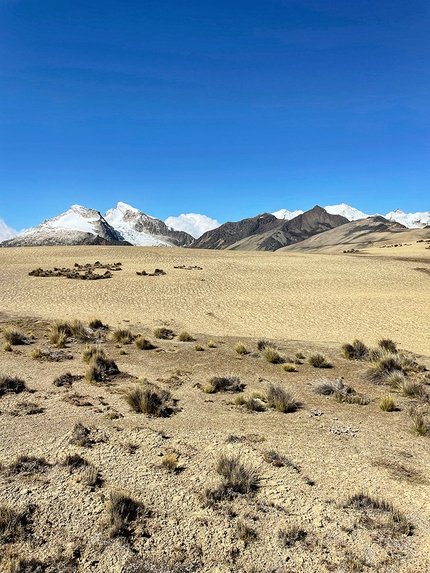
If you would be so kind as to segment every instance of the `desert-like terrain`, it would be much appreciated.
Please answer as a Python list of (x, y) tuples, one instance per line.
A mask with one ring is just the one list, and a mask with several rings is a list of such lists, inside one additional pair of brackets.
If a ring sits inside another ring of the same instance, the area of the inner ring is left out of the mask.
[[(0, 570), (5, 572), (180, 573), (191, 571), (218, 573), (272, 573), (365, 571), (423, 573), (430, 570), (430, 418), (429, 413), (430, 371), (429, 322), (430, 251), (426, 242), (396, 247), (374, 247), (350, 255), (217, 251), (128, 247), (48, 247), (0, 249), (0, 485)], [(122, 264), (104, 281), (28, 275), (34, 269), (74, 268), (93, 262)], [(126, 399), (131, 390), (156, 394), (160, 403), (150, 414), (136, 411)], [(55, 340), (55, 320), (67, 321), (74, 327)], [(104, 359), (100, 376), (90, 373), (97, 351)], [(230, 385), (218, 392), (213, 377), (225, 378)], [(358, 338), (367, 346), (341, 349)], [(7, 343), (14, 329), (23, 339)], [(157, 338), (154, 330), (165, 328), (167, 338)], [(118, 329), (130, 330), (129, 338), (118, 335)], [(384, 352), (379, 341), (392, 341)]]

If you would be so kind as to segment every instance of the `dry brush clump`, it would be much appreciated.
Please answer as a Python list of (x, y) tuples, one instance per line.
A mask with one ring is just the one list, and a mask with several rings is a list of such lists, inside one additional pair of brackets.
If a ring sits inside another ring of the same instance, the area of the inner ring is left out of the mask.
[(308, 358), (308, 363), (315, 368), (332, 368), (333, 366), (327, 359), (323, 354), (316, 352), (318, 353), (311, 354)]
[(195, 338), (190, 334), (186, 331), (181, 331), (178, 336), (178, 340), (182, 342), (191, 342), (195, 341)]
[(91, 437), (91, 433), (90, 429), (86, 427), (79, 421), (74, 427), (69, 442), (72, 446), (73, 445), (80, 447), (86, 447), (88, 448), (92, 446), (94, 442)]
[(229, 456), (225, 454), (221, 454), (218, 459), (215, 468), (216, 472), (222, 477), (223, 487), (231, 490), (236, 493), (248, 494), (256, 490), (259, 486), (260, 480), (259, 475), (256, 469), (243, 462), (238, 455)]
[(266, 411), (267, 407), (267, 396), (261, 392), (256, 391), (252, 393), (250, 397), (246, 397), (242, 395), (238, 395), (235, 400), (235, 406), (244, 406), (247, 411), (254, 412), (261, 412)]
[(345, 357), (350, 360), (363, 360), (367, 358), (369, 354), (369, 350), (367, 346), (359, 339), (355, 339), (352, 344), (346, 343), (342, 346), (342, 350)]
[(9, 343), (11, 346), (16, 345), (24, 345), (32, 343), (27, 336), (17, 329), (11, 326), (4, 327), (3, 333), (6, 343)]
[(92, 332), (85, 326), (83, 322), (77, 319), (73, 319), (72, 321), (57, 320), (51, 325), (50, 330), (49, 339), (52, 344), (58, 348), (64, 348), (68, 339), (73, 338), (80, 341), (89, 341), (92, 337)]
[(14, 474), (22, 474), (43, 473), (51, 466), (44, 457), (40, 457), (25, 455), (20, 455), (9, 465), (8, 472), (9, 475)]
[(124, 393), (123, 398), (132, 409), (137, 413), (143, 413), (157, 417), (169, 417), (174, 411), (174, 402), (169, 391), (160, 388), (156, 385), (148, 382), (144, 382), (127, 389)]
[(119, 490), (111, 490), (109, 494), (109, 498), (106, 505), (108, 534), (112, 538), (122, 536), (129, 536), (131, 526), (139, 517), (143, 517), (146, 512), (143, 504), (135, 500), (126, 493)]
[(155, 347), (148, 339), (141, 335), (139, 335), (135, 340), (134, 342), (138, 349), (143, 350), (150, 350), (155, 348)]
[(389, 376), (395, 373), (400, 374), (404, 374), (400, 358), (397, 354), (394, 354), (383, 351), (379, 358), (371, 362), (366, 373), (366, 377), (372, 384), (384, 384), (388, 376)]
[(285, 362), (284, 358), (283, 358), (275, 347), (266, 345), (263, 349), (262, 351), (262, 355), (264, 359), (270, 363), (275, 364), (281, 364)]
[(237, 342), (235, 346), (235, 350), (237, 354), (241, 355), (245, 355), (249, 353), (245, 345), (241, 342)]
[(287, 547), (291, 547), (297, 542), (305, 538), (308, 533), (298, 524), (293, 524), (289, 526), (278, 530), (278, 538), (282, 546)]
[(112, 340), (117, 343), (124, 344), (130, 344), (134, 341), (135, 337), (131, 331), (130, 329), (122, 328), (123, 329), (118, 329), (113, 331), (111, 335)]
[(0, 503), (0, 543), (9, 543), (14, 542), (24, 537), (29, 519), (29, 514), (28, 510), (19, 510), (7, 503)]
[(154, 329), (153, 333), (156, 338), (159, 339), (173, 339), (175, 335), (173, 331), (165, 327), (159, 327), (155, 329)]
[(362, 512), (361, 518), (358, 522), (368, 529), (378, 529), (390, 535), (401, 535), (408, 536), (412, 534), (413, 530), (412, 526), (404, 514), (390, 503), (380, 498), (371, 496), (363, 492), (359, 492), (348, 497), (344, 504), (344, 508), (350, 508)]
[(119, 370), (114, 360), (109, 358), (103, 353), (98, 352), (90, 358), (85, 374), (85, 380), (90, 383), (99, 383), (109, 381), (110, 377), (118, 374)]
[(388, 394), (388, 395), (383, 396), (381, 400), (379, 405), (381, 410), (387, 412), (391, 412), (396, 410), (397, 406), (395, 401), (392, 396)]
[(234, 375), (228, 375), (230, 376), (216, 377), (212, 377), (204, 387), (203, 391), (207, 393), (228, 392), (241, 392), (244, 388), (244, 384), (242, 384), (239, 377)]
[(287, 391), (282, 387), (278, 385), (271, 384), (268, 389), (267, 394), (267, 403), (269, 407), (283, 413), (288, 413), (295, 412), (299, 407), (300, 409), (300, 404), (291, 393)]
[(0, 376), (0, 396), (6, 394), (13, 393), (17, 394), (28, 390), (28, 388), (23, 380), (17, 377), (4, 376)]

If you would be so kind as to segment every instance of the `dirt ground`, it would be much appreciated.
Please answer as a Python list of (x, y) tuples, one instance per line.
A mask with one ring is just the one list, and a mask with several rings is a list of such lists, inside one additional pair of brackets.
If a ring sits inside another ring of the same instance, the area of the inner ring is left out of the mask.
[[(89, 247), (0, 249), (0, 376), (22, 379), (29, 390), (0, 394), (0, 572), (183, 573), (190, 571), (217, 573), (260, 573), (368, 571), (422, 573), (430, 571), (429, 435), (415, 434), (411, 407), (429, 421), (428, 407), (430, 356), (428, 331), (430, 275), (414, 268), (430, 268), (430, 251), (420, 244), (406, 254), (399, 249), (379, 249), (364, 255), (318, 255), (193, 251), (170, 249)], [(382, 336), (394, 339), (400, 351), (424, 367), (406, 374), (421, 387), (420, 397), (403, 396), (398, 389), (370, 383), (366, 377), (370, 362), (345, 359), (340, 346), (358, 337), (373, 347)], [(134, 412), (123, 398), (128, 388), (144, 385), (142, 378), (171, 393), (173, 409), (164, 418)], [(97, 261), (123, 264), (110, 279), (93, 281), (28, 276), (34, 268), (68, 267)], [(248, 493), (222, 489), (217, 464), (222, 453), (255, 470), (259, 483)], [(53, 319), (78, 319), (86, 323), (95, 315), (111, 329), (87, 329), (88, 341), (69, 336), (63, 349), (55, 348), (49, 337)], [(88, 365), (81, 359), (87, 344), (98, 345), (121, 371), (91, 384), (84, 377)], [(119, 490), (142, 505), (120, 533), (114, 534), (107, 510), (111, 493)], [(339, 378), (363, 398), (362, 404), (342, 402), (314, 391), (321, 384), (336, 384)], [(265, 399), (272, 384), (293, 394), (298, 406), (287, 414), (276, 410)], [(205, 387), (212, 376), (238, 376), (244, 391), (207, 393)], [(149, 339), (155, 348), (141, 351), (135, 344), (114, 343), (112, 334), (119, 326)], [(272, 342), (286, 362), (295, 362), (296, 372), (286, 372), (281, 363), (269, 363), (257, 344), (262, 338)], [(8, 324), (28, 336), (28, 343), (3, 350)], [(248, 398), (257, 391), (265, 411), (249, 411), (236, 397)], [(317, 351), (325, 355), (333, 368), (315, 368), (308, 361)], [(88, 429), (87, 445), (72, 443), (77, 423)], [(389, 393), (397, 403), (395, 411), (382, 412), (379, 401)], [(78, 454), (92, 466), (73, 467), (64, 463), (70, 454)], [(162, 326), (172, 330), (174, 338), (162, 341), (154, 336), (154, 328)], [(4, 519), (5, 509), (24, 515), (19, 527)], [(68, 385), (56, 386), (54, 380), (69, 372), (72, 376)], [(140, 276), (135, 271), (152, 273), (157, 268), (165, 270), (165, 276)], [(181, 343), (177, 335), (186, 329), (195, 340)], [(18, 464), (20, 455), (36, 459), (26, 465)], [(248, 353), (239, 355), (234, 348), (241, 341)], [(177, 467), (168, 472), (168, 459), (177, 460)], [(399, 532), (400, 514), (408, 527)], [(99, 472), (89, 480), (88, 467)], [(362, 502), (347, 503), (354, 494)], [(36, 348), (43, 356), (34, 359)]]

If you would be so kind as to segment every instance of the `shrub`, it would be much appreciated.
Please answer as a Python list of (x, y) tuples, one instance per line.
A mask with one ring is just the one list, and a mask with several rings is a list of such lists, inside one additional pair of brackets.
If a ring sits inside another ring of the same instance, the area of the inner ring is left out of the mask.
[(89, 464), (85, 469), (83, 473), (82, 472), (81, 480), (83, 484), (92, 487), (96, 486), (97, 484), (100, 480), (100, 476), (99, 472), (97, 468), (91, 464)]
[(113, 341), (117, 343), (124, 344), (128, 344), (132, 343), (134, 339), (134, 335), (132, 333), (130, 329), (126, 329), (124, 328), (122, 329), (118, 329), (114, 331), (113, 331), (111, 336)]
[(310, 355), (308, 359), (309, 364), (315, 368), (332, 368), (332, 364), (328, 361), (324, 355), (320, 353), (317, 353)]
[(240, 355), (244, 355), (248, 354), (247, 348), (246, 347), (242, 342), (238, 342), (237, 344), (236, 342), (235, 349), (236, 353)]
[(257, 344), (257, 346), (258, 350), (262, 351), (263, 350), (266, 348), (275, 348), (274, 344), (266, 340), (262, 339), (260, 339)]
[(223, 486), (237, 493), (247, 494), (256, 489), (259, 485), (259, 479), (258, 472), (254, 469), (242, 463), (239, 456), (228, 456), (224, 454), (221, 454), (218, 459), (215, 467), (216, 471), (223, 479)]
[(244, 404), (247, 410), (252, 411), (258, 412), (262, 412), (266, 410), (266, 405), (265, 401), (264, 401), (259, 398), (250, 397), (247, 401), (246, 399)]
[(391, 412), (395, 410), (396, 408), (396, 404), (394, 400), (391, 395), (386, 395), (381, 399), (380, 404), (380, 408), (382, 411)]
[(277, 350), (274, 347), (270, 346), (265, 346), (262, 352), (263, 356), (269, 363), (276, 364), (280, 364), (284, 362), (283, 358), (281, 356)]
[(12, 542), (24, 536), (27, 517), (24, 511), (18, 511), (8, 504), (2, 503), (0, 506), (0, 540), (4, 543)]
[(22, 473), (26, 474), (35, 473), (43, 473), (49, 466), (49, 464), (44, 457), (39, 458), (39, 457), (24, 455), (20, 455), (14, 462), (10, 464), (8, 472), (11, 474), (17, 474)]
[(161, 461), (161, 467), (165, 469), (170, 472), (174, 472), (177, 470), (178, 464), (178, 457), (176, 454), (172, 453), (164, 455)]
[[(368, 526), (387, 530), (392, 534), (411, 535), (412, 531), (412, 527), (403, 513), (393, 507), (391, 503), (376, 497), (372, 497), (363, 492), (360, 492), (348, 497), (343, 507), (350, 507), (356, 510), (366, 511), (367, 518), (363, 523)], [(377, 519), (372, 519), (373, 515)]]
[(238, 392), (242, 391), (244, 386), (240, 381), (240, 377), (231, 375), (230, 376), (220, 377), (212, 377), (208, 382), (204, 388), (204, 392), (208, 393), (225, 392)]
[(289, 372), (298, 372), (298, 371), (294, 364), (288, 363), (284, 363), (282, 367), (284, 371)]
[(343, 353), (346, 358), (352, 360), (361, 360), (367, 357), (369, 353), (369, 349), (363, 342), (358, 339), (355, 339), (352, 344), (344, 344), (342, 347)]
[(429, 430), (429, 426), (424, 416), (421, 412), (417, 411), (411, 411), (412, 423), (412, 429), (414, 433), (420, 436), (426, 436)]
[(72, 337), (82, 341), (88, 340), (92, 337), (87, 328), (79, 319), (74, 319), (70, 321), (57, 320), (51, 325), (49, 339), (52, 344), (59, 348), (63, 348), (65, 345), (68, 338)]
[(195, 340), (187, 331), (182, 331), (178, 336), (178, 340), (184, 342), (191, 342)]
[(159, 339), (171, 339), (175, 336), (174, 335), (173, 331), (167, 328), (163, 327), (159, 327), (155, 329), (154, 329), (153, 333), (156, 338)]
[(257, 536), (255, 529), (250, 525), (243, 519), (238, 519), (236, 527), (236, 531), (237, 535), (242, 541), (247, 542), (254, 540)]
[(136, 501), (122, 491), (115, 490), (111, 490), (109, 494), (109, 499), (106, 506), (109, 528), (109, 536), (112, 538), (122, 535), (126, 536), (129, 535), (129, 525), (134, 521), (142, 514), (144, 509), (142, 504)]
[(85, 427), (82, 423), (78, 422), (75, 426), (72, 433), (69, 443), (81, 447), (91, 447), (93, 441), (90, 436), (91, 433), (89, 429)]
[(384, 350), (388, 352), (393, 354), (397, 353), (397, 347), (394, 341), (390, 339), (382, 339), (378, 341), (378, 346)]
[(362, 405), (368, 405), (370, 402), (370, 398), (359, 394), (353, 393), (334, 392), (333, 396), (336, 401), (340, 403), (344, 403)]
[(278, 530), (278, 538), (281, 544), (285, 547), (290, 547), (296, 543), (296, 542), (301, 540), (305, 538), (307, 534), (299, 525), (294, 524), (286, 528)]
[(366, 373), (366, 376), (371, 383), (378, 384), (385, 383), (387, 376), (395, 372), (403, 372), (402, 366), (398, 356), (394, 354), (384, 352), (377, 360), (371, 363)]
[(84, 458), (78, 454), (67, 454), (64, 463), (65, 466), (71, 468), (78, 468), (84, 466), (88, 466), (89, 462)]
[(29, 342), (28, 338), (24, 334), (18, 330), (8, 325), (3, 331), (4, 337), (7, 343), (11, 345), (19, 345), (28, 344)]
[(403, 396), (412, 398), (419, 399), (426, 401), (428, 400), (428, 396), (424, 386), (417, 382), (409, 380), (406, 377), (398, 387), (399, 391)]
[(13, 393), (17, 394), (25, 391), (29, 391), (24, 381), (16, 377), (0, 376), (0, 396), (9, 393)]
[(12, 350), (12, 345), (8, 342), (6, 342), (3, 347), (3, 350), (6, 352), (11, 352)]
[(89, 320), (89, 327), (96, 330), (97, 329), (106, 329), (108, 325), (104, 325), (102, 321), (97, 317), (91, 317)]
[(126, 390), (124, 394), (124, 399), (133, 410), (138, 413), (145, 413), (157, 417), (166, 417), (172, 413), (172, 401), (170, 392), (161, 389), (153, 384), (147, 382), (141, 385), (137, 385)]
[(280, 412), (287, 413), (296, 411), (299, 407), (299, 403), (295, 399), (290, 393), (285, 391), (281, 386), (277, 385), (270, 385), (268, 390), (267, 397), (268, 406), (275, 409)]
[(140, 335), (135, 339), (135, 343), (137, 347), (141, 350), (150, 350), (156, 347), (147, 339), (144, 337)]
[(214, 341), (213, 340), (209, 340), (207, 344), (208, 347), (211, 348), (216, 348), (216, 345)]
[(397, 389), (402, 386), (405, 381), (406, 381), (406, 377), (404, 372), (399, 370), (395, 370), (395, 371), (389, 373), (385, 375), (384, 382), (386, 384), (390, 386), (395, 389)]
[(82, 359), (84, 362), (89, 363), (92, 359), (96, 357), (100, 357), (104, 359), (106, 358), (106, 355), (103, 348), (99, 345), (86, 345), (86, 346), (83, 352)]
[(113, 360), (99, 354), (95, 354), (91, 359), (87, 367), (85, 374), (85, 378), (89, 383), (105, 381), (111, 375), (115, 375), (119, 373), (119, 370), (116, 364)]

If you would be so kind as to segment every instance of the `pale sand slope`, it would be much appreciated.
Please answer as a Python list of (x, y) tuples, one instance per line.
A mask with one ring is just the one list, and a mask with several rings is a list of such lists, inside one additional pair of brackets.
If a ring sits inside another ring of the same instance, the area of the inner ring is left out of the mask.
[[(49, 247), (0, 249), (0, 310), (6, 314), (36, 316), (52, 319), (76, 317), (83, 320), (95, 315), (114, 326), (126, 320), (149, 327), (165, 324), (176, 330), (185, 328), (191, 332), (219, 336), (233, 335), (324, 342), (339, 344), (357, 337), (371, 344), (383, 336), (393, 337), (403, 348), (429, 355), (428, 327), (430, 316), (428, 300), (430, 276), (413, 268), (427, 266), (422, 262), (395, 260), (392, 255), (411, 255), (401, 249), (378, 249), (373, 252), (383, 257), (339, 256), (307, 254), (207, 251), (176, 249), (98, 246), (94, 247)], [(72, 267), (75, 262), (82, 264), (97, 260), (103, 263), (122, 262), (124, 271), (114, 273), (113, 279), (96, 281), (69, 280), (64, 278), (40, 278), (28, 276), (28, 272), (35, 268)], [(151, 277), (136, 276), (136, 271), (145, 270), (152, 273), (156, 267), (164, 269), (167, 276)], [(430, 250), (420, 243), (413, 251), (414, 256), (425, 257), (430, 268)], [(174, 264), (203, 266), (203, 271), (173, 269)]]

